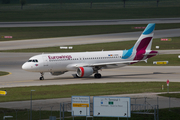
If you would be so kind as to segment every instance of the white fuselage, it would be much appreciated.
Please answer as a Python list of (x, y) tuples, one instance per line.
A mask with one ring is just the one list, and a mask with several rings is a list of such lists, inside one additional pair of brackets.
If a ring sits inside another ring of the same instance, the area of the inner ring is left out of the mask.
[[(107, 63), (125, 61), (125, 59), (122, 59), (122, 57), (123, 51), (118, 50), (120, 51), (118, 51), (108, 51), (92, 52), (88, 52), (70, 53), (61, 53), (45, 54), (37, 55), (30, 58), (29, 60), (32, 60), (31, 62), (27, 62), (21, 67), (24, 69), (28, 71), (37, 72), (47, 72), (66, 71), (73, 71), (77, 70), (78, 65), (79, 66), (89, 65), (94, 64)], [(115, 65), (107, 65), (102, 68), (112, 68), (124, 66), (127, 64), (117, 64)], [(33, 60), (39, 60), (37, 61), (39, 62), (33, 62)], [(131, 58), (131, 57), (127, 59), (130, 60)], [(128, 55), (127, 57), (129, 57)], [(76, 65), (77, 63), (77, 66)]]

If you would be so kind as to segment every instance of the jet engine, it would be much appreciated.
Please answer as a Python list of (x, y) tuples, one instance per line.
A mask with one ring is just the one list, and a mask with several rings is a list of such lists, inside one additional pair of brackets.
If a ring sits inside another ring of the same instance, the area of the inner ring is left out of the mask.
[(92, 67), (79, 67), (77, 70), (77, 76), (80, 77), (86, 77), (92, 75), (94, 71)]
[(57, 72), (51, 72), (50, 71), (51, 75), (57, 76), (65, 73), (65, 71), (59, 71)]

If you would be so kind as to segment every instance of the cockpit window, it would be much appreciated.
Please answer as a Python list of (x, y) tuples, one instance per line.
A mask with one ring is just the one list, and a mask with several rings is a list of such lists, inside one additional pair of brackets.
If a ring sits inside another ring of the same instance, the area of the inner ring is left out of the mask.
[(38, 62), (38, 60), (36, 59), (30, 60), (32, 59), (28, 60), (28, 62)]

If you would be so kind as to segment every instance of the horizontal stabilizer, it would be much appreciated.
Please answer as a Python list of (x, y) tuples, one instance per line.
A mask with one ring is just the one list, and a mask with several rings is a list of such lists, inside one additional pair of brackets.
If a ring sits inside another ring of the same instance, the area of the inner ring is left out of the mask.
[(159, 53), (152, 53), (148, 54), (143, 54), (144, 56), (149, 55), (157, 55)]

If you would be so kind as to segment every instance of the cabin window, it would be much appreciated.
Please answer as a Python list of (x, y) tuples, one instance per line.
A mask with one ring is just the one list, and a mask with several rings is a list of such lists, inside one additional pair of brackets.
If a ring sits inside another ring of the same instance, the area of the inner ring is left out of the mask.
[(28, 62), (38, 62), (38, 60), (36, 59), (30, 60), (32, 59), (28, 60)]

